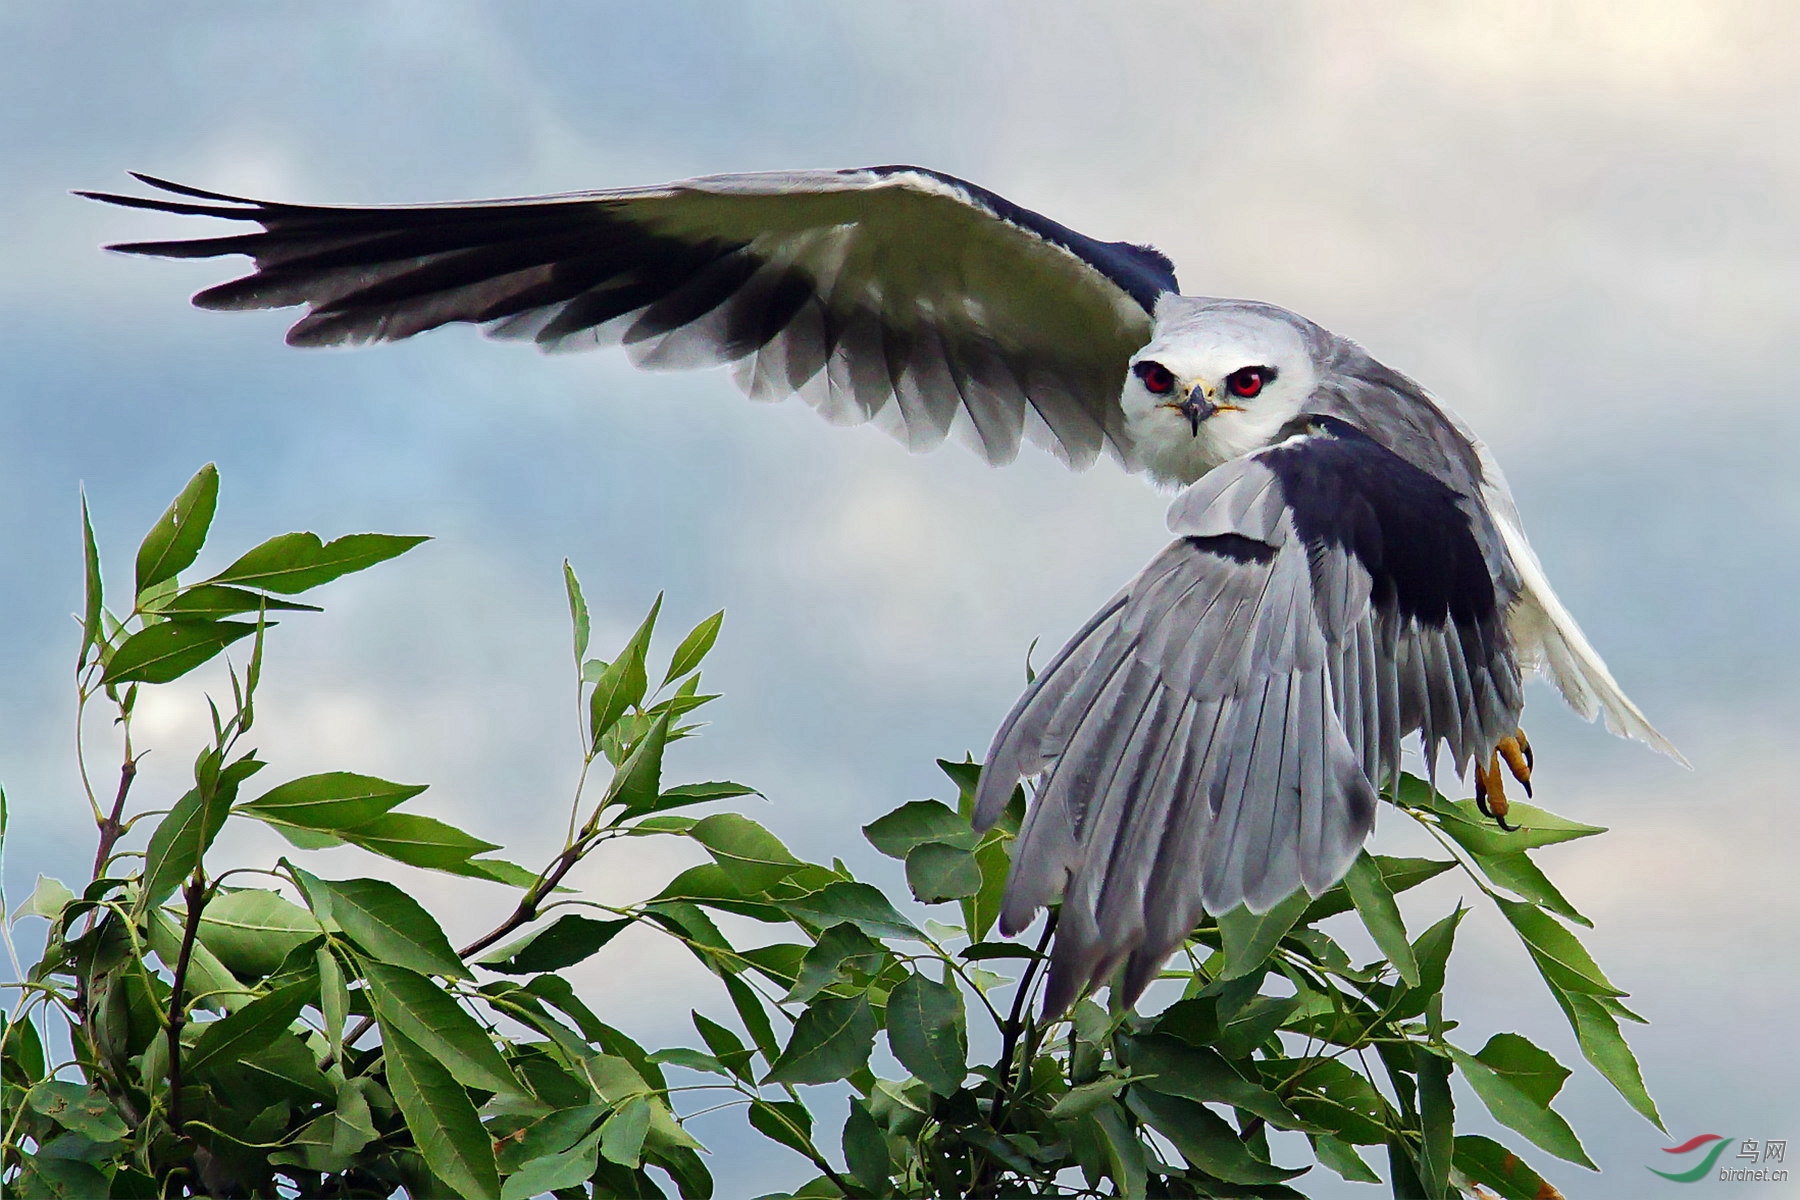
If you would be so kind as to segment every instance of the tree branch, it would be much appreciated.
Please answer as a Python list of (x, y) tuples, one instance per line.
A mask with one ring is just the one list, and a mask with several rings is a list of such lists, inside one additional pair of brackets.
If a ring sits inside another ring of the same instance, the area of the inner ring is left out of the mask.
[(185, 1138), (182, 1090), (181, 1033), (186, 1021), (186, 1004), (184, 996), (186, 980), (208, 890), (202, 868), (197, 868), (184, 889), (187, 906), (187, 914), (178, 956), (174, 968), (167, 1030), (169, 1067), (168, 1074), (170, 1093), (169, 1124), (178, 1138)]
[(137, 760), (128, 756), (121, 765), (119, 784), (111, 810), (99, 826), (99, 840), (90, 879), (100, 878), (111, 855), (112, 849), (124, 830), (122, 819), (128, 793), (137, 772)]

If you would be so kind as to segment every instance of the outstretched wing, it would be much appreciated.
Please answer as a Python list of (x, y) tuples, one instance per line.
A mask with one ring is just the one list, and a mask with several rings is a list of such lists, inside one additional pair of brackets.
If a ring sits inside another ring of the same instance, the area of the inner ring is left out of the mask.
[(670, 368), (736, 363), (739, 386), (761, 399), (798, 392), (834, 422), (881, 421), (915, 450), (931, 448), (958, 429), (994, 464), (1011, 461), (1025, 436), (1078, 467), (1090, 464), (1103, 448), (1128, 464), (1132, 457), (1117, 399), (1130, 355), (1148, 339), (1156, 297), (1178, 287), (1168, 258), (1147, 247), (1096, 241), (965, 181), (914, 167), (716, 176), (652, 187), (464, 204), (362, 208), (283, 204), (223, 195), (138, 176), (145, 184), (188, 199), (80, 193), (123, 206), (256, 223), (262, 231), (204, 239), (127, 243), (111, 249), (167, 257), (251, 256), (255, 272), (197, 294), (196, 305), (225, 310), (309, 306), (287, 341), (306, 346), (396, 340), (455, 321), (486, 325), (491, 333), (559, 348), (622, 342), (639, 366)]
[(1043, 776), (1014, 853), (1000, 927), (1015, 934), (1047, 903), (1063, 899), (1045, 1005), (1055, 1013), (1124, 964), (1123, 996), (1134, 1000), (1204, 912), (1265, 911), (1302, 886), (1315, 896), (1341, 878), (1373, 827), (1377, 788), (1397, 770), (1402, 739), (1418, 731), (1431, 761), (1446, 742), (1458, 772), (1518, 726), (1520, 673), (1503, 626), (1507, 597), (1498, 593), (1474, 529), (1487, 515), (1469, 500), (1340, 420), (1316, 417), (1303, 433), (1211, 472), (1175, 500), (1168, 523), (1180, 537), (1085, 627), (1028, 689), (996, 734), (977, 793), (976, 824), (992, 824), (1019, 778)]

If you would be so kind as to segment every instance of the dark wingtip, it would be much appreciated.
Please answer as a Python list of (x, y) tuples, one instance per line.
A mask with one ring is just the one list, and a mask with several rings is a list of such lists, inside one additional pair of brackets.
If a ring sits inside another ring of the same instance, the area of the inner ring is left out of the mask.
[(128, 173), (131, 177), (148, 186), (166, 192), (191, 198), (219, 201), (240, 205), (261, 206), (261, 202), (245, 197), (215, 192), (181, 184), (144, 173), (133, 171)]

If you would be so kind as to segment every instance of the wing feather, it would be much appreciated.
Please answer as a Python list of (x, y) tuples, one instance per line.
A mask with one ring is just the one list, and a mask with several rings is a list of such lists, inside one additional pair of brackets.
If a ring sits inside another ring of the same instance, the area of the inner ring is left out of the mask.
[(823, 373), (814, 406), (837, 423), (877, 418), (915, 450), (932, 449), (959, 425), (989, 462), (1010, 462), (1022, 440), (1035, 441), (1078, 468), (1105, 451), (1130, 466), (1134, 457), (1117, 398), (1130, 356), (1150, 335), (1157, 298), (1179, 290), (1169, 260), (1149, 248), (1095, 240), (963, 180), (912, 166), (718, 176), (650, 187), (465, 204), (355, 208), (281, 204), (211, 193), (140, 176), (144, 183), (182, 199), (83, 193), (125, 207), (254, 223), (261, 232), (200, 239), (122, 243), (120, 251), (171, 257), (250, 256), (253, 272), (198, 294), (196, 304), (225, 310), (309, 306), (287, 335), (296, 346), (399, 340), (453, 322), (482, 324), (497, 336), (531, 338), (547, 349), (623, 343), (642, 367), (683, 368), (733, 363), (739, 385), (759, 399), (803, 390)]
[[(1402, 739), (1416, 732), (1431, 751), (1447, 742), (1460, 769), (1517, 723), (1518, 672), (1494, 592), (1473, 596), (1461, 570), (1475, 541), (1468, 515), (1416, 469), (1328, 424), (1215, 470), (1171, 505), (1170, 527), (1180, 536), (1079, 633), (1025, 694), (996, 735), (978, 790), (978, 823), (992, 822), (1017, 779), (1042, 772), (1038, 796), (1021, 833), (1002, 911), (1002, 930), (1016, 933), (1044, 905), (1062, 898), (1046, 1011), (1056, 1011), (1123, 965), (1122, 996), (1129, 1003), (1154, 976), (1202, 912), (1267, 911), (1299, 887), (1316, 896), (1341, 878), (1373, 827), (1377, 787), (1397, 773)], [(1302, 481), (1361, 523), (1341, 533), (1295, 497)], [(1441, 547), (1443, 561), (1424, 567), (1416, 545), (1389, 561), (1378, 550), (1425, 521), (1421, 547)], [(1455, 608), (1433, 599), (1447, 586), (1420, 570), (1453, 574)]]

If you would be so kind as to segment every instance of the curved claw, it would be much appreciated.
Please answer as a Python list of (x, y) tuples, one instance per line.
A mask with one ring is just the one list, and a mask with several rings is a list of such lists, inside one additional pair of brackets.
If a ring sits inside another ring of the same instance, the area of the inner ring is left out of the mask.
[[(1482, 814), (1493, 820), (1503, 831), (1512, 832), (1520, 828), (1506, 820), (1510, 808), (1501, 772), (1501, 762), (1504, 757), (1510, 770), (1526, 787), (1529, 796), (1529, 764), (1514, 764), (1512, 756), (1518, 753), (1515, 747), (1510, 755), (1506, 750), (1497, 747), (1485, 764), (1478, 763), (1475, 768), (1475, 801)], [(1525, 767), (1526, 775), (1519, 775), (1520, 766)]]
[(1512, 736), (1500, 739), (1495, 748), (1496, 755), (1505, 762), (1511, 774), (1523, 786), (1528, 797), (1532, 796), (1531, 778), (1534, 758), (1530, 745), (1522, 730), (1516, 730)]

